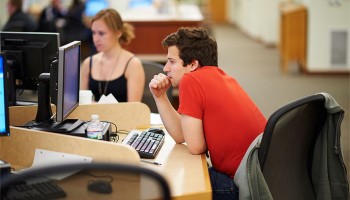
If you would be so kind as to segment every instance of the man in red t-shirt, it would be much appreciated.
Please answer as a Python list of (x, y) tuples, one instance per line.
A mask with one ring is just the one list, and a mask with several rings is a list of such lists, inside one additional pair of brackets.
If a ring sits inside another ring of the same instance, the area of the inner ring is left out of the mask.
[[(163, 47), (168, 47), (167, 62), (163, 69), (166, 74), (159, 74), (154, 77), (149, 84), (150, 89), (153, 95), (162, 120), (167, 131), (177, 143), (186, 143), (191, 154), (200, 154), (209, 151), (213, 168), (209, 168), (213, 194), (213, 199), (238, 199), (237, 188), (233, 181), (234, 175), (247, 149), (256, 136), (263, 132), (266, 122), (265, 117), (235, 79), (229, 76), (222, 70), (218, 66), (217, 44), (214, 38), (210, 37), (207, 31), (202, 28), (181, 28), (176, 32), (169, 35), (162, 41)], [(165, 92), (170, 86), (179, 87), (179, 107), (178, 112), (173, 108)]]

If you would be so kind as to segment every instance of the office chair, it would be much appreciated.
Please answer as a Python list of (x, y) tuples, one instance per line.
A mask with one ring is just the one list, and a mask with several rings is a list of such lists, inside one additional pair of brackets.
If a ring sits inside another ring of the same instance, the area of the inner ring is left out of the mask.
[[(59, 194), (53, 193), (47, 194), (43, 199), (59, 198), (66, 197), (69, 199), (161, 199), (170, 200), (171, 196), (169, 186), (166, 180), (158, 173), (149, 169), (133, 165), (110, 163), (85, 163), (83, 164), (67, 164), (33, 169), (23, 172), (18, 175), (13, 175), (2, 177), (1, 192), (1, 197), (7, 199), (11, 199), (11, 197), (24, 195), (24, 192), (17, 190), (17, 187), (24, 188), (24, 186), (37, 187), (44, 187), (41, 185), (37, 184), (49, 181), (51, 185), (45, 184), (46, 192), (50, 187), (59, 190)], [(31, 193), (32, 194), (41, 191), (38, 189)]]
[[(235, 181), (240, 189), (240, 199), (281, 199), (285, 200), (292, 199), (304, 200), (319, 199), (349, 199), (349, 188), (346, 170), (342, 155), (340, 141), (340, 126), (344, 115), (344, 111), (337, 103), (332, 96), (326, 93), (320, 93), (299, 99), (284, 106), (273, 113), (268, 120), (264, 132), (260, 136), (262, 141), (256, 140), (256, 144), (252, 144), (245, 157), (246, 161), (242, 161), (241, 165), (237, 171), (248, 169), (243, 177), (241, 173), (235, 177)], [(249, 187), (248, 196), (244, 188), (241, 195), (241, 187)], [(248, 181), (247, 185), (241, 185), (243, 181)], [(248, 180), (239, 180), (244, 178)]]
[[(144, 103), (150, 108), (151, 113), (159, 113), (153, 97), (151, 91), (150, 93), (149, 84), (150, 82), (154, 76), (160, 73), (163, 73), (163, 68), (164, 66), (156, 62), (152, 61), (150, 61), (142, 60), (142, 64), (144, 68), (146, 79), (142, 101)], [(173, 103), (172, 87), (170, 87), (167, 91), (167, 95), (171, 103)]]

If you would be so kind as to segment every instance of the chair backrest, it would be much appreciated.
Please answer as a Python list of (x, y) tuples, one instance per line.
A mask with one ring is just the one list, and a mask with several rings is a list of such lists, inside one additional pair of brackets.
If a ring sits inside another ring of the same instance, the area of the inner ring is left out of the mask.
[[(158, 109), (157, 108), (153, 97), (152, 94), (149, 89), (149, 83), (155, 75), (160, 74), (158, 73), (163, 73), (163, 65), (154, 61), (142, 60), (142, 62), (144, 69), (146, 77), (145, 84), (144, 92), (142, 100), (142, 102), (149, 106), (150, 109), (152, 113), (158, 113)], [(168, 97), (171, 103), (172, 103), (173, 99), (172, 94), (172, 87), (170, 87), (167, 92)]]
[(311, 176), (311, 172), (313, 152), (316, 140), (324, 125), (327, 115), (327, 111), (324, 105), (325, 97), (319, 94), (306, 97), (285, 105), (272, 114), (268, 121), (262, 138), (258, 155), (261, 168), (266, 182), (274, 199), (315, 199), (315, 194)]
[[(20, 184), (34, 184), (48, 178), (57, 185), (65, 192), (68, 199), (167, 199), (171, 200), (171, 196), (169, 186), (166, 180), (158, 173), (149, 169), (133, 165), (110, 163), (87, 163), (83, 164), (68, 164), (28, 170), (23, 172), (18, 175), (2, 176), (1, 193), (1, 197), (7, 197), (15, 192), (14, 186)], [(102, 182), (105, 187), (97, 188)]]

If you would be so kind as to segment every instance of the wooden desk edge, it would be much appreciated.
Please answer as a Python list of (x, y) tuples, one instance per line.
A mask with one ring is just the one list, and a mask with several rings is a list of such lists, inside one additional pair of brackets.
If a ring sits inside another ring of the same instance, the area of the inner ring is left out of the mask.
[(206, 155), (204, 154), (201, 155), (202, 164), (204, 175), (205, 182), (206, 188), (206, 190), (211, 192), (211, 186), (209, 174), (207, 161), (206, 159)]
[(133, 165), (140, 165), (140, 158), (136, 150), (129, 146), (123, 144), (80, 137), (48, 132), (27, 129), (10, 126), (11, 134), (9, 137), (0, 137), (0, 143), (1, 149), (0, 158), (14, 165), (29, 167), (31, 166), (34, 158), (35, 150), (40, 149), (84, 156), (93, 158), (93, 162), (107, 162), (116, 163), (121, 162)]

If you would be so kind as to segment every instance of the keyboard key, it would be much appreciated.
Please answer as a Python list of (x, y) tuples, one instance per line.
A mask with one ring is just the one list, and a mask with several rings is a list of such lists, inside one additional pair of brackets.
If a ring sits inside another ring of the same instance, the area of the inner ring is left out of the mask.
[(141, 158), (155, 158), (156, 155), (162, 146), (164, 142), (164, 134), (144, 131), (139, 134), (131, 132), (122, 143), (127, 144), (133, 147), (139, 154)]
[(23, 183), (9, 186), (9, 187), (6, 193), (1, 194), (1, 199), (15, 200), (20, 199), (47, 200), (61, 198), (63, 198), (67, 196), (66, 192), (57, 185), (54, 181), (50, 180), (47, 180), (43, 182), (31, 183)]

